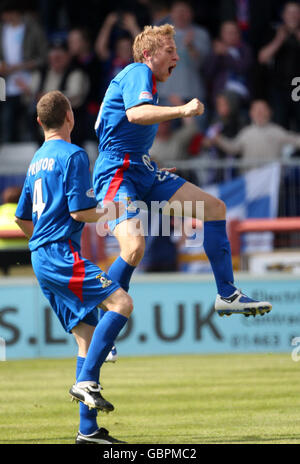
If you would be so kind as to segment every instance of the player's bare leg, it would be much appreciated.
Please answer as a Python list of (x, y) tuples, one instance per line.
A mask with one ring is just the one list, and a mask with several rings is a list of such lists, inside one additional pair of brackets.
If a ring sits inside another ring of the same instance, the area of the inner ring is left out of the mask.
[[(120, 248), (120, 255), (112, 265), (108, 271), (108, 273), (112, 279), (118, 282), (125, 291), (129, 291), (129, 285), (131, 277), (136, 267), (140, 262), (144, 255), (145, 245), (144, 233), (141, 221), (137, 218), (134, 217), (117, 224), (114, 230), (114, 234), (118, 241)], [(115, 362), (118, 357), (117, 349), (114, 344), (107, 356), (105, 362)]]
[[(226, 232), (226, 207), (224, 202), (212, 196), (193, 184), (187, 182), (170, 198), (169, 203), (176, 202), (180, 202), (182, 206), (182, 211), (184, 212), (184, 202), (192, 202), (192, 209), (186, 213), (190, 216), (204, 221), (204, 249), (210, 261), (214, 274), (218, 290), (218, 292), (215, 303), (215, 309), (220, 316), (235, 314), (243, 314), (246, 316), (261, 314), (262, 315), (271, 311), (272, 305), (266, 301), (257, 301), (245, 295), (233, 285), (234, 280), (232, 266), (232, 260), (230, 246)], [(204, 202), (204, 211), (196, 207), (196, 202)], [(202, 217), (196, 217), (200, 210)]]
[(120, 256), (131, 266), (135, 267), (139, 264), (142, 259), (144, 255), (145, 247), (145, 242), (144, 233), (141, 221), (136, 218), (130, 218), (132, 219), (125, 220), (120, 223), (115, 227), (114, 234), (118, 241), (120, 246)]
[(78, 346), (78, 356), (85, 358), (87, 354), (90, 343), (95, 329), (95, 327), (91, 325), (87, 324), (83, 322), (81, 322), (72, 330), (72, 334), (73, 334), (75, 339)]

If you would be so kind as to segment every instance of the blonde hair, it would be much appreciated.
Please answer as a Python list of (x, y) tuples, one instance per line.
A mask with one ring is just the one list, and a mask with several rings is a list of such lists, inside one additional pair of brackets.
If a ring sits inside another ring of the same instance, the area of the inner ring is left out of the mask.
[(143, 31), (139, 34), (136, 37), (133, 44), (133, 56), (135, 62), (144, 62), (144, 56), (143, 51), (147, 50), (151, 53), (153, 53), (161, 46), (162, 38), (166, 38), (165, 37), (173, 39), (175, 34), (175, 29), (173, 25), (167, 24), (159, 26), (145, 26)]

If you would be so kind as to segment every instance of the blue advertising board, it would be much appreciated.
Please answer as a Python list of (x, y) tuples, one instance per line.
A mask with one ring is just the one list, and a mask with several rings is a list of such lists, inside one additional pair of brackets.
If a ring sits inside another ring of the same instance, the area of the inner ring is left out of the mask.
[[(295, 337), (300, 337), (300, 286), (298, 277), (279, 275), (255, 278), (248, 275), (236, 275), (236, 281), (251, 297), (272, 301), (273, 307), (272, 313), (262, 316), (245, 318), (241, 315), (221, 318), (214, 311), (214, 302), (216, 294), (215, 284), (211, 276), (193, 276), (184, 274), (154, 275), (135, 276), (130, 290), (134, 303), (134, 312), (117, 341), (119, 354), (125, 356), (196, 353), (288, 352), (292, 350), (291, 340)], [(40, 290), (35, 279), (13, 279), (5, 278), (0, 282), (0, 337), (5, 341), (6, 359), (15, 359), (41, 357), (67, 357), (76, 355), (76, 345), (72, 336), (64, 332), (58, 320)]]

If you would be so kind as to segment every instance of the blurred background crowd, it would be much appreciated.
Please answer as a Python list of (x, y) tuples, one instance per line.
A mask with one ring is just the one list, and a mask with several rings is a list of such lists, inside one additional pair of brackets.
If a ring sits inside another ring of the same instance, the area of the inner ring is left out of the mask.
[[(0, 144), (32, 142), (42, 143), (41, 133), (36, 123), (36, 104), (41, 95), (49, 90), (58, 89), (64, 92), (72, 103), (76, 122), (72, 137), (72, 142), (83, 146), (88, 142), (97, 143), (93, 128), (102, 99), (109, 82), (120, 70), (133, 61), (132, 44), (135, 36), (147, 25), (173, 24), (177, 30), (175, 39), (180, 59), (168, 82), (159, 85), (160, 104), (179, 105), (197, 96), (206, 105), (205, 117), (161, 123), (150, 155), (162, 166), (172, 161), (200, 160), (216, 161), (215, 168), (203, 170), (201, 175), (195, 175), (195, 169), (187, 168), (178, 171), (188, 179), (200, 185), (225, 182), (244, 173), (246, 169), (235, 163), (225, 164), (229, 160), (241, 160), (254, 166), (256, 161), (273, 162), (287, 157), (298, 158), (300, 151), (300, 102), (292, 96), (292, 81), (300, 75), (300, 2), (281, 0), (116, 0), (112, 3), (106, 0), (87, 0), (76, 4), (70, 0), (0, 0), (0, 75), (6, 80), (6, 102), (0, 105)], [(294, 168), (295, 182), (299, 187), (299, 168)], [(298, 202), (290, 215), (300, 214)], [(174, 268), (173, 261), (169, 267)]]
[[(185, 128), (179, 139), (195, 138), (195, 132), (201, 133), (204, 138), (198, 141), (198, 148), (215, 146), (215, 156), (222, 157), (239, 152), (244, 156), (251, 156), (244, 144), (230, 147), (220, 135), (231, 138), (236, 137), (251, 120), (261, 125), (271, 119), (285, 129), (300, 132), (300, 105), (291, 99), (291, 81), (300, 74), (300, 3), (281, 0), (206, 0), (200, 1), (140, 0), (115, 1), (113, 7), (109, 1), (91, 0), (76, 4), (67, 0), (9, 0), (0, 2), (1, 19), (0, 28), (0, 75), (6, 79), (7, 89), (7, 100), (5, 105), (1, 105), (1, 143), (40, 139), (35, 122), (35, 104), (41, 95), (51, 89), (62, 89), (70, 99), (76, 114), (77, 125), (73, 135), (73, 141), (82, 144), (88, 139), (94, 140), (93, 124), (108, 83), (123, 68), (133, 61), (131, 48), (134, 38), (146, 24), (158, 25), (168, 22), (176, 27), (176, 42), (180, 59), (176, 69), (166, 84), (161, 85), (159, 91), (161, 103), (173, 105), (197, 97), (206, 104), (206, 115), (195, 122), (196, 126)], [(176, 127), (169, 128), (166, 123), (159, 133), (158, 153)], [(265, 105), (250, 105), (255, 100), (264, 100)], [(181, 156), (182, 150), (178, 150), (173, 156)]]

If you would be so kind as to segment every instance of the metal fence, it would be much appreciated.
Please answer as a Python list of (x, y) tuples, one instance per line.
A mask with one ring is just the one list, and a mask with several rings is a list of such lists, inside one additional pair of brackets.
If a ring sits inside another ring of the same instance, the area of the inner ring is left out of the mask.
[[(210, 159), (204, 155), (193, 159), (169, 162), (167, 166), (175, 166), (178, 172), (184, 177), (198, 185), (205, 190), (205, 187), (213, 183), (225, 182), (245, 173), (252, 169), (256, 169), (267, 164), (263, 158), (259, 161), (246, 161), (241, 159), (229, 158), (222, 160)], [(280, 160), (280, 182), (278, 204), (278, 217), (291, 217), (300, 216), (300, 158), (296, 157), (292, 157)], [(294, 232), (292, 233), (286, 233), (274, 234), (274, 248), (300, 248), (300, 233)]]
[[(210, 158), (203, 156), (192, 159), (176, 161), (168, 161), (168, 166), (175, 166), (178, 172), (184, 177), (198, 185), (205, 190), (205, 186), (212, 184), (230, 180), (249, 171), (266, 165), (266, 163), (263, 158), (259, 161), (247, 161), (240, 159), (229, 158), (224, 160), (208, 159)], [(279, 207), (278, 216), (283, 217), (300, 216), (300, 158), (287, 158), (279, 161), (281, 168), (281, 178), (279, 194)]]

